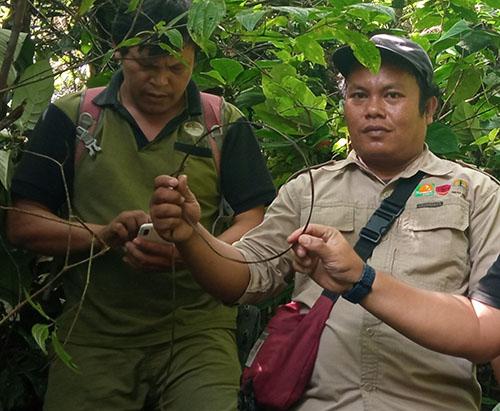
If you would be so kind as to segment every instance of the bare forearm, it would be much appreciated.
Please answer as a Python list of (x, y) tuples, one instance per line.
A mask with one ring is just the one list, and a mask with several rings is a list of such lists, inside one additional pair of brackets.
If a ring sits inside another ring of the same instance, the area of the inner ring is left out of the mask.
[(236, 302), (246, 290), (250, 277), (248, 265), (236, 261), (244, 261), (242, 254), (234, 247), (212, 236), (199, 224), (197, 226), (198, 230), (187, 240), (176, 245), (193, 276), (206, 291), (228, 304)]
[(265, 211), (264, 206), (258, 206), (256, 207), (236, 215), (233, 220), (231, 226), (220, 235), (217, 238), (229, 244), (231, 244), (238, 240), (247, 232), (261, 223), (263, 219)]
[[(37, 253), (48, 255), (63, 255), (68, 252), (82, 252), (90, 249), (92, 238), (92, 233), (97, 231), (101, 227), (96, 225), (90, 225), (86, 228), (80, 224), (68, 222), (47, 211), (25, 205), (19, 208), (23, 211), (13, 210), (9, 211), (7, 219), (7, 230), (9, 241), (16, 245)], [(94, 237), (94, 245), (99, 248), (102, 244)]]
[(496, 309), (477, 302), (473, 302), (466, 297), (418, 289), (410, 286), (381, 271), (377, 271), (372, 290), (360, 303), (363, 307), (401, 333), (416, 342), (430, 349), (451, 355), (465, 357), (474, 362), (485, 362), (500, 353), (500, 332), (495, 331), (500, 329), (500, 311)]

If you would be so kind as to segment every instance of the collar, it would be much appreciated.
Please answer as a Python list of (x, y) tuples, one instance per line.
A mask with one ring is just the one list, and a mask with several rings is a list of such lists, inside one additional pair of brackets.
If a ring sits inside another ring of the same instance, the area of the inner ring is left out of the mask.
[[(116, 108), (123, 107), (119, 99), (119, 90), (124, 80), (123, 70), (119, 68), (112, 77), (108, 86), (92, 100), (94, 103), (100, 106), (112, 106)], [(191, 78), (186, 89), (187, 111), (188, 117), (194, 117), (202, 114), (202, 106), (200, 92), (195, 82)]]
[[(444, 161), (431, 152), (428, 148), (427, 144), (424, 144), (424, 148), (419, 156), (400, 173), (390, 180), (395, 181), (401, 178), (407, 178), (412, 176), (419, 171), (423, 171), (426, 175), (443, 176), (453, 173), (453, 163), (448, 161)], [(352, 150), (344, 161), (336, 162), (328, 166), (331, 170), (338, 170), (345, 169), (354, 165), (357, 167), (374, 176), (374, 174), (358, 156), (356, 152)]]

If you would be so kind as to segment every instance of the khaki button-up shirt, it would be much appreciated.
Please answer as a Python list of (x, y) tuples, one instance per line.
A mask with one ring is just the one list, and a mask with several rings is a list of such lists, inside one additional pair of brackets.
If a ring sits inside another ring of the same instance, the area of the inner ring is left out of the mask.
[[(392, 193), (399, 178), (412, 176), (420, 169), (427, 174), (410, 197), (403, 212), (375, 249), (368, 263), (375, 268), (388, 272), (405, 282), (420, 288), (466, 295), (472, 291), (500, 253), (499, 186), (492, 178), (477, 170), (438, 158), (426, 149), (404, 172), (387, 183), (380, 180), (361, 163), (353, 151), (346, 160), (326, 164), (312, 171), (315, 193), (311, 223), (330, 225), (338, 228), (352, 245), (356, 243), (360, 231), (382, 200)], [(437, 353), (419, 346), (380, 321), (361, 307), (340, 298), (334, 307), (322, 335), (317, 359), (309, 386), (296, 409), (307, 411), (342, 410), (425, 411), (434, 410), (479, 410), (480, 387), (475, 377), (475, 365), (466, 360)], [(266, 214), (264, 222), (235, 244), (248, 261), (277, 254), (288, 246), (285, 239), (291, 232), (305, 224), (311, 209), (311, 185), (309, 173), (302, 173), (283, 187)], [(295, 274), (294, 299), (311, 308), (322, 289), (307, 276), (293, 271), (291, 252), (282, 257), (265, 264), (250, 264), (251, 278), (247, 289), (240, 302), (245, 303), (258, 301), (277, 294)]]

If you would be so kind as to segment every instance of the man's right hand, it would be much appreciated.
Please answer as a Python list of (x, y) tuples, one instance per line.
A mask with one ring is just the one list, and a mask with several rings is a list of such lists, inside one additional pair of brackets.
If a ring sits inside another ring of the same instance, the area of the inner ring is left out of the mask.
[(177, 178), (166, 175), (162, 175), (155, 179), (154, 191), (150, 203), (150, 210), (152, 221), (157, 232), (166, 240), (179, 243), (190, 239), (194, 230), (193, 226), (199, 222), (201, 215), (201, 208), (195, 196), (189, 189), (187, 185), (187, 176), (182, 175)]
[(109, 247), (119, 247), (124, 245), (128, 241), (132, 240), (136, 236), (139, 229), (142, 224), (150, 222), (150, 217), (143, 210), (132, 210), (130, 211), (125, 211), (121, 213), (106, 225), (96, 231), (96, 233), (102, 241), (103, 240)]

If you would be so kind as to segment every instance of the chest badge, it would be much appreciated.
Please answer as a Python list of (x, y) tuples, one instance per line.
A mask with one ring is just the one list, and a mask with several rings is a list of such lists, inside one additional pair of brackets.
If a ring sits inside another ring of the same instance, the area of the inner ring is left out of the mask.
[(465, 197), (468, 191), (468, 183), (465, 181), (460, 179), (456, 179), (451, 188), (451, 193)]
[(183, 128), (185, 132), (189, 135), (193, 137), (201, 137), (205, 131), (204, 127), (201, 123), (194, 121), (189, 121), (184, 123)]
[(417, 186), (414, 193), (415, 197), (428, 196), (433, 195), (435, 190), (435, 185), (431, 183), (432, 184), (421, 184)]
[(447, 184), (448, 185), (444, 185), (436, 187), (436, 193), (440, 195), (447, 195), (451, 188), (451, 185)]

